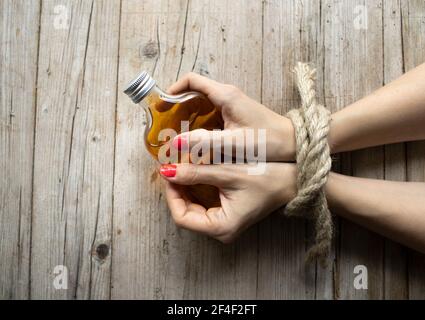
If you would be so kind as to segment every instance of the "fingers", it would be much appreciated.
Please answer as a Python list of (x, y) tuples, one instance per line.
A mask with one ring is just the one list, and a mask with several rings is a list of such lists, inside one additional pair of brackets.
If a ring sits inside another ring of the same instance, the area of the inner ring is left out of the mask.
[(201, 92), (220, 110), (224, 107), (234, 107), (236, 101), (240, 100), (245, 97), (241, 90), (232, 85), (220, 83), (192, 72), (185, 75), (168, 89), (168, 94), (176, 94), (180, 92), (191, 90)]
[(170, 182), (182, 185), (187, 185), (206, 184), (218, 187), (225, 187), (231, 184), (234, 185), (238, 180), (238, 176), (235, 171), (234, 166), (226, 165), (205, 165), (183, 164), (166, 164), (161, 166), (160, 173), (164, 178)]
[(206, 209), (199, 205), (194, 204), (185, 198), (180, 186), (173, 184), (168, 182), (166, 186), (166, 196), (167, 200), (173, 219), (178, 226), (187, 229), (198, 232), (209, 234), (211, 230), (210, 222), (205, 214)]
[(197, 129), (189, 132), (185, 132), (175, 137), (172, 142), (172, 146), (176, 149), (182, 151), (193, 151), (197, 152), (201, 148), (209, 150), (212, 149), (220, 154), (220, 160), (222, 154), (240, 159), (245, 159), (245, 130), (241, 128), (237, 129), (216, 130), (210, 131), (203, 129)]
[(231, 230), (229, 227), (230, 223), (222, 223), (227, 221), (225, 213), (221, 207), (213, 208), (207, 210), (200, 205), (193, 203), (185, 197), (182, 187), (169, 182), (166, 182), (166, 199), (171, 212), (172, 217), (176, 224), (179, 227), (211, 236), (223, 242), (229, 242), (231, 239)]
[(192, 72), (185, 75), (181, 78), (168, 89), (168, 93), (173, 94), (179, 93), (179, 92), (192, 90), (200, 92), (207, 96), (211, 94), (220, 84), (217, 82), (208, 78), (202, 76), (198, 74)]

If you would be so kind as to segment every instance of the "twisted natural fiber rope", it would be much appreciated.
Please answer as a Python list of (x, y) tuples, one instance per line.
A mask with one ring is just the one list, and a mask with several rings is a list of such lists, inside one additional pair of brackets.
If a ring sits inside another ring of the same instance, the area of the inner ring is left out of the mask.
[(331, 214), (327, 206), (327, 202), (323, 188), (327, 180), (328, 174), (331, 168), (331, 160), (327, 136), (329, 131), (330, 113), (324, 106), (318, 104), (315, 97), (314, 81), (315, 77), (315, 69), (310, 68), (307, 64), (299, 62), (294, 69), (298, 88), (302, 103), (300, 108), (291, 110), (288, 114), (295, 128), (297, 150), (296, 157), (298, 172), (297, 182), (298, 192), (296, 197), (286, 206), (285, 214), (289, 216), (299, 216), (310, 217), (315, 220), (315, 243), (310, 249), (307, 255), (307, 261), (312, 261), (317, 258), (323, 263), (330, 250), (333, 230)]

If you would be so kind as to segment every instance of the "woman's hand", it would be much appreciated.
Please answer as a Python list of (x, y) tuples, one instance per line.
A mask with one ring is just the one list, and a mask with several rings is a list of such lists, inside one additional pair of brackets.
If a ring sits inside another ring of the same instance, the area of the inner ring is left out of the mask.
[(272, 111), (263, 105), (250, 98), (237, 88), (231, 85), (222, 84), (197, 74), (193, 73), (188, 73), (168, 89), (168, 93), (172, 94), (176, 94), (183, 91), (194, 90), (203, 93), (221, 111), (224, 122), (224, 130), (213, 135), (210, 132), (203, 129), (194, 130), (190, 132), (184, 133), (174, 138), (173, 143), (177, 148), (188, 143), (190, 147), (207, 138), (213, 144), (215, 139), (221, 139), (221, 147), (225, 148), (226, 139), (222, 139), (227, 136), (238, 137), (245, 137), (245, 129), (253, 130), (266, 129), (266, 161), (287, 161), (294, 160), (295, 156), (295, 135), (291, 120)]
[[(246, 164), (200, 165), (186, 164), (170, 164), (161, 166), (160, 173), (166, 180), (166, 197), (173, 219), (178, 226), (205, 234), (226, 243), (230, 242), (247, 228), (265, 217), (273, 211), (290, 201), (296, 194), (296, 165), (285, 163), (264, 163), (264, 173), (260, 175), (250, 175), (248, 169), (253, 166)], [(185, 192), (184, 185), (195, 185), (197, 184), (208, 184), (216, 186), (219, 190), (221, 206), (208, 209), (191, 201)]]

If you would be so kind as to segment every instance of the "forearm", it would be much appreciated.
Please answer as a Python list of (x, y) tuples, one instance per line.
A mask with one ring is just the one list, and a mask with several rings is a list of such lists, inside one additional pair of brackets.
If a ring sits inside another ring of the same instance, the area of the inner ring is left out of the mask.
[(425, 183), (383, 181), (345, 176), (331, 172), (326, 187), (326, 192), (329, 205), (332, 211), (363, 226), (401, 243), (425, 253)]
[(328, 138), (332, 153), (353, 150), (373, 146), (392, 143), (425, 139), (425, 64), (422, 64), (394, 81), (362, 99), (333, 114)]

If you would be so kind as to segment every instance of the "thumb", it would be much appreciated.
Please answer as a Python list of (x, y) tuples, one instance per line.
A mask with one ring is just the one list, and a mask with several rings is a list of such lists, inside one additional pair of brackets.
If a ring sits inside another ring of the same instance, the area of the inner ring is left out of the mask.
[(206, 184), (218, 187), (225, 187), (231, 184), (234, 185), (235, 181), (238, 179), (234, 169), (233, 171), (230, 165), (223, 164), (221, 165), (207, 165), (185, 164), (165, 164), (160, 167), (160, 174), (170, 182), (182, 185), (187, 185)]

